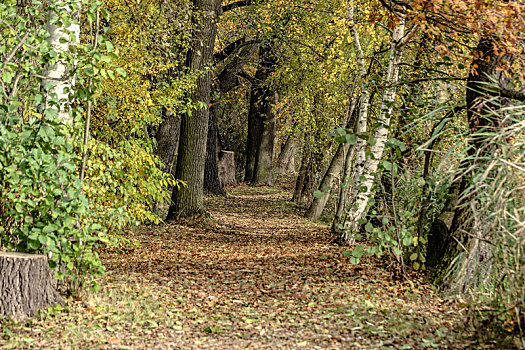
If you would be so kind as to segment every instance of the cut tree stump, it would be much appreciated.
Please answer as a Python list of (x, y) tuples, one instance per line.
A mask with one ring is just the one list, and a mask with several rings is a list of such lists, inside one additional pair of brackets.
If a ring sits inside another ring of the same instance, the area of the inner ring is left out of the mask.
[(8, 317), (16, 321), (22, 321), (29, 317), (35, 316), (40, 309), (45, 308), (59, 304), (63, 305), (64, 301), (55, 288), (56, 283), (48, 264), (47, 257), (43, 255), (37, 255), (12, 252), (0, 252), (0, 316)]
[(235, 177), (235, 173), (236, 169), (235, 162), (234, 152), (230, 151), (223, 151), (221, 150), (218, 155), (218, 168), (219, 176), (222, 186), (226, 187), (227, 186), (236, 186), (237, 184)]

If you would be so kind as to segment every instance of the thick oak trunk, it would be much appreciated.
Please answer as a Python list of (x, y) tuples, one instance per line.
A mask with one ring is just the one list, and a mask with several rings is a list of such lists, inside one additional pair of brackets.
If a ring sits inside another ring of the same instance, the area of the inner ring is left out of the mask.
[[(433, 223), (428, 242), (427, 255), (428, 266), (434, 269), (436, 282), (440, 283), (444, 289), (460, 291), (491, 273), (491, 246), (484, 241), (486, 233), (482, 227), (476, 227), (472, 225), (473, 214), (470, 208), (476, 203), (467, 203), (470, 174), (458, 174), (458, 179), (450, 186), (448, 199), (438, 219)], [(487, 134), (483, 131), (494, 132), (501, 126), (501, 119), (504, 112), (500, 110), (505, 104), (505, 99), (494, 91), (508, 90), (509, 77), (503, 68), (510, 62), (511, 58), (506, 56), (502, 57), (496, 53), (494, 38), (486, 37), (480, 40), (476, 49), (479, 55), (473, 62), (467, 82), (466, 98), (467, 106), (467, 113), (471, 136), (469, 140), (469, 158), (462, 164), (461, 169), (484, 167), (483, 160), (487, 158), (489, 152), (495, 152), (494, 147), (487, 147)], [(449, 273), (452, 263), (461, 252), (465, 254), (453, 272)]]
[(162, 114), (162, 121), (155, 135), (155, 138), (157, 142), (157, 148), (155, 152), (163, 164), (162, 170), (167, 173), (174, 175), (175, 173), (175, 156), (177, 153), (180, 131), (180, 118), (176, 116), (170, 111), (163, 109)]
[(266, 101), (262, 102), (266, 105), (262, 109), (265, 114), (263, 130), (261, 134), (258, 142), (255, 163), (252, 185), (258, 186), (265, 185), (271, 186), (274, 184), (273, 175), (273, 154), (275, 138), (275, 128), (276, 124), (275, 117), (272, 110), (275, 101)]
[[(274, 72), (277, 61), (270, 44), (268, 44), (260, 47), (260, 61), (251, 87), (250, 106), (248, 116), (248, 134), (246, 150), (246, 154), (245, 181), (255, 184), (263, 184), (269, 180), (268, 176), (271, 172), (265, 162), (270, 158), (269, 153), (270, 143), (272, 147), (271, 151), (273, 156), (274, 124), (274, 119), (272, 113), (272, 109), (275, 96), (272, 87), (267, 83), (268, 77)], [(259, 169), (258, 181), (254, 181), (256, 176), (257, 166), (259, 159), (262, 163)]]
[[(256, 51), (258, 46), (258, 41), (243, 38), (238, 46), (222, 59), (217, 68), (215, 73), (217, 76), (213, 85), (214, 94), (220, 95), (228, 92), (240, 84), (240, 76), (243, 71), (243, 67), (250, 59)], [(210, 109), (205, 170), (204, 190), (207, 194), (220, 195), (227, 195), (223, 188), (224, 184), (221, 180), (218, 168), (218, 155), (220, 151), (218, 139), (217, 108), (218, 99), (212, 102)]]
[(217, 106), (214, 102), (210, 107), (209, 116), (209, 124), (207, 138), (205, 172), (204, 181), (204, 190), (206, 194), (225, 196), (226, 193), (220, 180), (218, 165), (218, 140), (217, 133), (218, 135), (217, 118)]
[(217, 29), (216, 26), (220, 1), (216, 0), (194, 0), (194, 6), (197, 14), (203, 14), (195, 19), (196, 27), (192, 44), (187, 57), (187, 66), (191, 72), (199, 73), (196, 83), (196, 87), (191, 95), (191, 99), (194, 105), (199, 106), (190, 114), (184, 114), (181, 118), (181, 124), (180, 139), (175, 177), (186, 182), (188, 186), (174, 187), (172, 195), (172, 203), (168, 212), (167, 220), (173, 220), (179, 217), (190, 217), (205, 213), (203, 202), (204, 173), (206, 154), (206, 144), (208, 130), (211, 84), (211, 72), (207, 70), (212, 61)]
[(0, 315), (19, 321), (35, 316), (40, 309), (64, 303), (62, 297), (57, 293), (51, 272), (48, 265), (47, 257), (43, 255), (37, 255), (9, 252), (0, 252)]

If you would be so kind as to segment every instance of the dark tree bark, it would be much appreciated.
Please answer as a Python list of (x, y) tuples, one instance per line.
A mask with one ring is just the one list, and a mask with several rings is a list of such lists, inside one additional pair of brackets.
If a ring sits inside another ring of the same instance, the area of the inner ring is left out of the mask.
[[(220, 95), (228, 92), (240, 84), (240, 74), (244, 66), (254, 54), (257, 48), (258, 42), (254, 40), (249, 40), (244, 38), (235, 42), (234, 45), (228, 45), (233, 48), (224, 51), (220, 57), (223, 62), (217, 68), (217, 77), (213, 86), (215, 93)], [(217, 119), (217, 105), (218, 101), (212, 101), (210, 111), (207, 141), (207, 147), (205, 169), (204, 189), (207, 194), (220, 195), (224, 196), (226, 193), (220, 180), (218, 169), (218, 160), (217, 156), (219, 151)]]
[[(484, 269), (490, 269), (488, 263), (489, 246), (476, 238), (472, 238), (470, 220), (472, 216), (469, 207), (464, 204), (468, 197), (466, 191), (469, 186), (470, 178), (469, 173), (461, 173), (450, 188), (448, 199), (438, 219), (433, 223), (429, 236), (429, 244), (427, 250), (428, 264), (434, 271), (437, 282), (442, 284), (445, 289), (460, 290), (479, 277), (479, 267), (484, 264)], [(502, 57), (495, 52), (495, 43), (493, 37), (485, 37), (480, 40), (476, 49), (478, 56), (472, 63), (472, 67), (467, 82), (466, 100), (467, 104), (467, 114), (471, 136), (469, 140), (470, 145), (469, 154), (474, 157), (462, 164), (461, 169), (476, 166), (473, 162), (477, 162), (490, 152), (494, 152), (494, 148), (488, 147), (487, 136), (479, 131), (495, 132), (501, 125), (502, 112), (498, 110), (506, 104), (504, 91), (511, 91), (508, 86), (509, 78), (502, 68), (511, 61), (511, 57)], [(463, 249), (467, 249), (469, 263), (463, 265), (452, 274), (447, 274), (449, 268), (454, 260)]]
[(226, 196), (226, 193), (219, 178), (218, 161), (218, 139), (217, 135), (218, 131), (217, 122), (217, 104), (212, 102), (209, 113), (209, 125), (207, 137), (205, 171), (204, 184), (204, 190), (206, 194)]
[[(275, 127), (272, 112), (275, 97), (273, 87), (266, 82), (276, 68), (277, 59), (270, 44), (261, 45), (260, 52), (260, 61), (252, 84), (250, 100), (250, 105), (248, 117), (248, 133), (246, 153), (245, 182), (251, 182), (256, 185), (268, 184), (271, 176), (271, 161), (268, 168), (267, 160), (272, 158), (273, 152), (274, 133)], [(258, 160), (262, 161), (257, 171)], [(271, 144), (271, 148), (272, 155), (269, 155)], [(255, 177), (258, 170), (257, 181)]]
[(274, 184), (273, 175), (273, 155), (275, 139), (275, 129), (276, 125), (275, 116), (272, 110), (277, 98), (272, 101), (264, 101), (265, 106), (262, 108), (266, 113), (262, 132), (259, 139), (257, 147), (254, 171), (253, 179), (251, 184), (255, 186), (262, 186), (266, 185), (271, 186)]
[(314, 221), (319, 219), (328, 201), (334, 183), (337, 178), (341, 176), (341, 173), (344, 162), (345, 155), (348, 150), (349, 146), (348, 144), (339, 144), (335, 154), (332, 158), (328, 168), (323, 177), (319, 186), (319, 190), (325, 194), (320, 198), (314, 197), (311, 204), (305, 214), (305, 217), (310, 220)]
[(163, 171), (170, 174), (175, 175), (175, 156), (177, 152), (180, 130), (180, 119), (171, 112), (164, 108), (162, 109), (162, 121), (155, 135), (155, 138), (157, 142), (157, 148), (155, 152), (163, 164)]
[(201, 17), (194, 20), (196, 26), (192, 43), (187, 56), (187, 66), (191, 72), (200, 72), (196, 82), (196, 87), (191, 96), (191, 100), (196, 105), (204, 103), (204, 107), (200, 106), (190, 114), (184, 114), (181, 118), (181, 129), (176, 171), (175, 177), (186, 182), (188, 186), (175, 187), (172, 194), (172, 203), (168, 212), (167, 220), (173, 220), (179, 217), (190, 217), (205, 213), (203, 202), (204, 174), (209, 116), (210, 95), (211, 91), (211, 72), (201, 73), (208, 68), (212, 61), (217, 30), (216, 26), (220, 4), (220, 0), (194, 0), (193, 2), (196, 12)]
[(264, 125), (261, 119), (255, 117), (256, 113), (255, 109), (259, 106), (254, 102), (254, 88), (252, 84), (252, 86), (248, 116), (248, 130), (246, 146), (245, 169), (244, 181), (248, 183), (252, 181), (253, 177), (256, 159), (257, 143), (263, 130)]
[(40, 309), (45, 308), (59, 304), (64, 304), (63, 298), (57, 293), (51, 272), (48, 265), (47, 257), (43, 255), (37, 255), (9, 252), (0, 252), (0, 316), (9, 317), (16, 321), (20, 321), (36, 315)]
[(300, 204), (302, 200), (302, 193), (304, 186), (309, 160), (309, 154), (306, 149), (306, 144), (303, 147), (303, 153), (300, 167), (294, 191), (292, 198), (292, 201), (297, 204)]

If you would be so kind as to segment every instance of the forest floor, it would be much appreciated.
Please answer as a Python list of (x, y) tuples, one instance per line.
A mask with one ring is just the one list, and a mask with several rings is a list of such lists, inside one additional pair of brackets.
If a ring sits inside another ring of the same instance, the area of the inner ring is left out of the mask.
[(133, 237), (138, 243), (133, 250), (104, 252), (102, 256), (107, 268), (99, 293), (86, 295), (81, 301), (68, 301), (66, 307), (45, 311), (38, 317), (23, 323), (8, 323), (0, 327), (0, 348), (72, 349), (376, 349), (380, 348), (415, 349), (449, 348), (457, 349), (478, 347), (465, 329), (466, 309), (462, 301), (441, 299), (422, 279), (395, 279), (377, 259), (365, 259), (358, 265), (352, 265), (342, 253), (346, 248), (332, 244), (327, 226), (310, 222), (301, 217), (301, 211), (289, 201), (291, 185), (280, 184), (275, 187), (249, 187), (244, 185), (229, 191), (228, 198), (216, 197), (207, 199), (207, 207), (212, 218), (161, 226), (144, 226)]

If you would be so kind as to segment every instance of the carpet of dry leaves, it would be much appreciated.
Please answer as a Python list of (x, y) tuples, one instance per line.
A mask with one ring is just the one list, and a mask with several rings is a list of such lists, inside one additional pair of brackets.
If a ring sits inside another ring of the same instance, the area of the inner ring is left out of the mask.
[(421, 279), (395, 279), (378, 260), (364, 259), (360, 265), (352, 265), (343, 254), (344, 248), (333, 244), (327, 226), (310, 222), (301, 217), (301, 211), (290, 202), (290, 185), (282, 184), (273, 188), (240, 186), (231, 190), (226, 198), (213, 197), (206, 200), (211, 217), (175, 224), (142, 227), (134, 236), (138, 243), (134, 249), (102, 253), (108, 273), (101, 282), (101, 290), (78, 301), (69, 301), (65, 309), (51, 310), (23, 324), (4, 324), (0, 330), (0, 348), (110, 349), (394, 349), (470, 348), (475, 346), (464, 329), (465, 311), (457, 301), (443, 300)]

